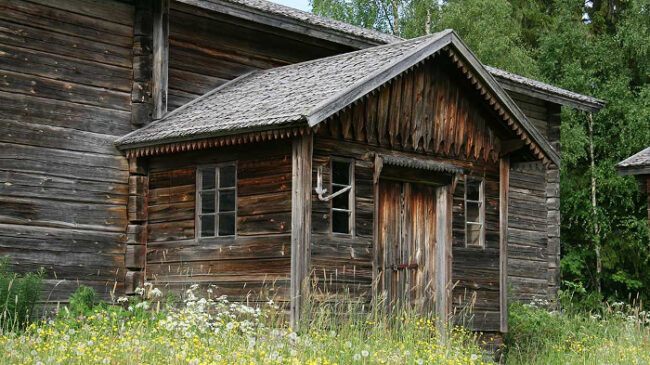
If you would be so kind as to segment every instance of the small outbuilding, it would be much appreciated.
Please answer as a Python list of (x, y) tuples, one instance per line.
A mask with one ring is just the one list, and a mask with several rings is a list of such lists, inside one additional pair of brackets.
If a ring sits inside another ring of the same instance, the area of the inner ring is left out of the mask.
[(616, 166), (617, 172), (621, 175), (630, 175), (635, 176), (639, 184), (639, 188), (643, 194), (647, 195), (648, 203), (648, 224), (650, 228), (650, 147), (648, 147), (634, 155), (620, 162)]

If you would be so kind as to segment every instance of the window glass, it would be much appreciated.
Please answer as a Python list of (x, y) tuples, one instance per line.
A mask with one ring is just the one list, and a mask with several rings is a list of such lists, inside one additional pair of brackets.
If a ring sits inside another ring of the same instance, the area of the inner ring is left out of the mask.
[(235, 234), (235, 213), (233, 212), (231, 213), (223, 213), (219, 214), (219, 236), (230, 236)]
[(331, 185), (333, 194), (343, 190), (347, 190), (331, 200), (332, 233), (352, 234), (352, 225), (353, 215), (352, 209), (353, 205), (352, 176), (353, 176), (352, 165), (350, 161), (333, 160), (331, 163), (331, 175), (332, 181)]
[(232, 165), (225, 166), (202, 168), (198, 170), (200, 182), (197, 200), (198, 200), (197, 212), (198, 236), (203, 237), (228, 236), (236, 235), (236, 166)]
[(465, 201), (465, 206), (466, 246), (484, 246), (484, 221), (485, 217), (484, 208), (484, 185), (483, 180), (471, 178), (466, 178)]
[(235, 209), (235, 193), (234, 189), (229, 191), (223, 191), (219, 193), (219, 212), (234, 211)]
[(204, 168), (206, 169), (202, 169), (202, 174), (201, 172), (202, 180), (202, 190), (207, 190), (214, 189), (215, 187), (215, 169), (213, 168)]
[(235, 167), (233, 166), (226, 166), (220, 168), (220, 181), (219, 179), (220, 185), (219, 183), (220, 188), (233, 187), (235, 186)]
[(209, 237), (214, 236), (215, 230), (215, 216), (213, 215), (203, 215), (205, 216), (201, 216), (200, 220), (201, 226), (201, 236), (204, 237)]

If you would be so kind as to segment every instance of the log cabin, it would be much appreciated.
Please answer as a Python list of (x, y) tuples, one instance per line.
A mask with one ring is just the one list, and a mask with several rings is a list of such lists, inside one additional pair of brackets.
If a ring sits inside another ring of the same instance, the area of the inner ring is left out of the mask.
[(638, 182), (641, 193), (647, 197), (648, 226), (650, 229), (650, 147), (648, 147), (634, 155), (620, 162), (616, 165), (616, 169), (619, 175), (627, 175), (634, 176)]
[(0, 0), (0, 150), (0, 255), (9, 255), (19, 272), (46, 268), (44, 303), (64, 302), (80, 283), (95, 288), (103, 299), (131, 293), (146, 280), (173, 291), (193, 283), (212, 284), (235, 301), (270, 296), (287, 304), (294, 319), (300, 312), (300, 301), (312, 287), (369, 298), (378, 295), (427, 307), (445, 317), (472, 301), (473, 330), (507, 331), (507, 300), (555, 299), (558, 287), (560, 247), (559, 219), (560, 111), (563, 106), (596, 113), (605, 102), (481, 64), (456, 33), (450, 30), (409, 41), (261, 0)]

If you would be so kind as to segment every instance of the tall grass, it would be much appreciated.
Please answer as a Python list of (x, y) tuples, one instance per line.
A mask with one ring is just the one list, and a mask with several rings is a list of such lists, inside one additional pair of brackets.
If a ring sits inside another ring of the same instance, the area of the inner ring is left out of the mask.
[(509, 332), (505, 337), (507, 364), (650, 364), (650, 314), (644, 311), (641, 305), (628, 305), (621, 302), (609, 304), (597, 304), (586, 310), (581, 303), (565, 303), (562, 313), (557, 311), (549, 311), (543, 308), (538, 308), (534, 303), (526, 305), (515, 303), (510, 306), (509, 315)]
[(25, 327), (33, 316), (39, 297), (42, 285), (43, 269), (35, 273), (29, 273), (22, 275), (13, 272), (8, 255), (0, 259), (0, 326), (3, 330), (14, 329)]
[(484, 361), (473, 334), (461, 328), (449, 328), (444, 335), (439, 331), (433, 319), (407, 309), (388, 315), (370, 309), (364, 301), (343, 301), (332, 298), (311, 298), (299, 329), (288, 327), (284, 308), (271, 300), (256, 307), (230, 302), (226, 297), (215, 297), (212, 288), (190, 287), (185, 293), (180, 307), (163, 299), (162, 292), (148, 284), (136, 297), (118, 299), (123, 306), (95, 307), (83, 316), (70, 309), (54, 318), (30, 325), (25, 332), (9, 332), (0, 337), (0, 347), (8, 350), (0, 363), (54, 363), (77, 364), (83, 363), (124, 364), (158, 363), (181, 364), (361, 364), (380, 363), (403, 364), (480, 364)]

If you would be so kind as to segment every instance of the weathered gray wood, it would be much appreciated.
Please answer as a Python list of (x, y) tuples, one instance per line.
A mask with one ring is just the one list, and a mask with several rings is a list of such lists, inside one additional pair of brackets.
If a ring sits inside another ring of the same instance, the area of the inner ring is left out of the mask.
[(168, 70), (169, 38), (169, 0), (154, 0), (153, 15), (153, 60), (152, 79), (153, 119), (159, 119), (163, 117), (167, 111)]
[(508, 268), (508, 220), (509, 214), (508, 207), (509, 177), (510, 169), (508, 156), (500, 159), (500, 175), (499, 182), (500, 186), (499, 221), (500, 234), (499, 261), (499, 287), (500, 291), (499, 296), (500, 320), (500, 332), (508, 332), (508, 326), (507, 286)]
[(312, 167), (313, 137), (311, 133), (296, 138), (292, 143), (292, 161), (291, 226), (291, 302), (290, 317), (293, 328), (299, 324), (302, 306), (308, 294), (308, 274), (310, 270), (311, 214)]
[(451, 217), (450, 186), (437, 187), (436, 194), (436, 255), (435, 270), (436, 290), (435, 297), (436, 301), (437, 315), (439, 322), (438, 327), (443, 332), (447, 323), (450, 302), (448, 301), (451, 279), (450, 275), (451, 265)]

